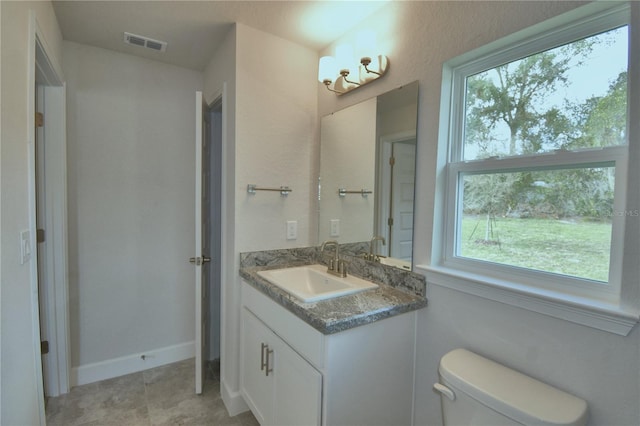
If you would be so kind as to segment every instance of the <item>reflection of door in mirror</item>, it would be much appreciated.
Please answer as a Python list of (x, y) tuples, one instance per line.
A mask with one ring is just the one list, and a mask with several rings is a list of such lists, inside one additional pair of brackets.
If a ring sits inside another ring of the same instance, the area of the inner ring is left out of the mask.
[(413, 217), (416, 139), (414, 131), (408, 131), (394, 136), (382, 138), (379, 168), (380, 183), (378, 216), (376, 229), (378, 229), (377, 234), (383, 236), (388, 244), (382, 248), (381, 253), (386, 256), (395, 258), (410, 263), (412, 258)]
[(382, 247), (382, 253), (388, 257), (387, 263), (407, 269), (411, 269), (412, 253), (413, 221), (415, 174), (417, 111), (417, 82), (378, 96), (377, 122), (377, 200), (375, 223), (375, 234), (385, 237), (387, 244)]

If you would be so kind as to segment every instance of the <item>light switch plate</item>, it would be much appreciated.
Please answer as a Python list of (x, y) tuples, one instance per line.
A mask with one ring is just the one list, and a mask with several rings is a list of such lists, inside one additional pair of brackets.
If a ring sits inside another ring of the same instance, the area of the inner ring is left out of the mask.
[(293, 220), (291, 220), (286, 222), (286, 239), (289, 240), (293, 240), (297, 239), (297, 221)]
[(338, 237), (340, 234), (340, 220), (338, 219), (331, 219), (330, 222), (330, 236), (333, 237)]

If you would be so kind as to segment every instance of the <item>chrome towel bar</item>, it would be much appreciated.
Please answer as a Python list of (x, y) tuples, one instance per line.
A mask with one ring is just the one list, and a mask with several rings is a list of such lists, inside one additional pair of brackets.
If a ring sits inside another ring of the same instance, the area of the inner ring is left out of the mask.
[(348, 190), (344, 188), (339, 188), (338, 190), (338, 194), (340, 197), (344, 197), (348, 194), (359, 194), (363, 197), (367, 197), (368, 194), (372, 194), (372, 191), (364, 188), (360, 190)]
[(248, 184), (247, 187), (247, 192), (250, 194), (255, 194), (257, 190), (258, 191), (271, 191), (280, 192), (281, 196), (286, 196), (293, 191), (292, 189), (287, 186), (282, 186), (279, 188), (264, 188), (258, 187), (254, 184)]

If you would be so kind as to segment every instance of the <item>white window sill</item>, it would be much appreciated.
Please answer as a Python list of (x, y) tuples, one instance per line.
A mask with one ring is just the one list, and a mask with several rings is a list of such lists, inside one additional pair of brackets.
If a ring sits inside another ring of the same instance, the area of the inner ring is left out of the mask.
[(593, 300), (565, 295), (527, 287), (523, 287), (477, 275), (442, 267), (436, 267), (425, 265), (416, 265), (416, 272), (421, 272), (425, 274), (428, 283), (452, 289), (525, 309), (620, 335), (626, 336), (640, 320), (640, 311), (625, 309), (618, 305), (607, 303), (601, 303)]

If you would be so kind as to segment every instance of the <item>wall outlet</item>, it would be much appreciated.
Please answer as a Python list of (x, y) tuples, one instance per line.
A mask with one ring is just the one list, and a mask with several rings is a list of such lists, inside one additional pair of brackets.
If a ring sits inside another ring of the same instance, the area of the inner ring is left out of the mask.
[(297, 239), (297, 221), (293, 220), (286, 222), (286, 239), (289, 240), (293, 240)]
[(338, 237), (340, 234), (340, 220), (338, 219), (334, 219), (330, 220), (330, 236), (333, 237)]

